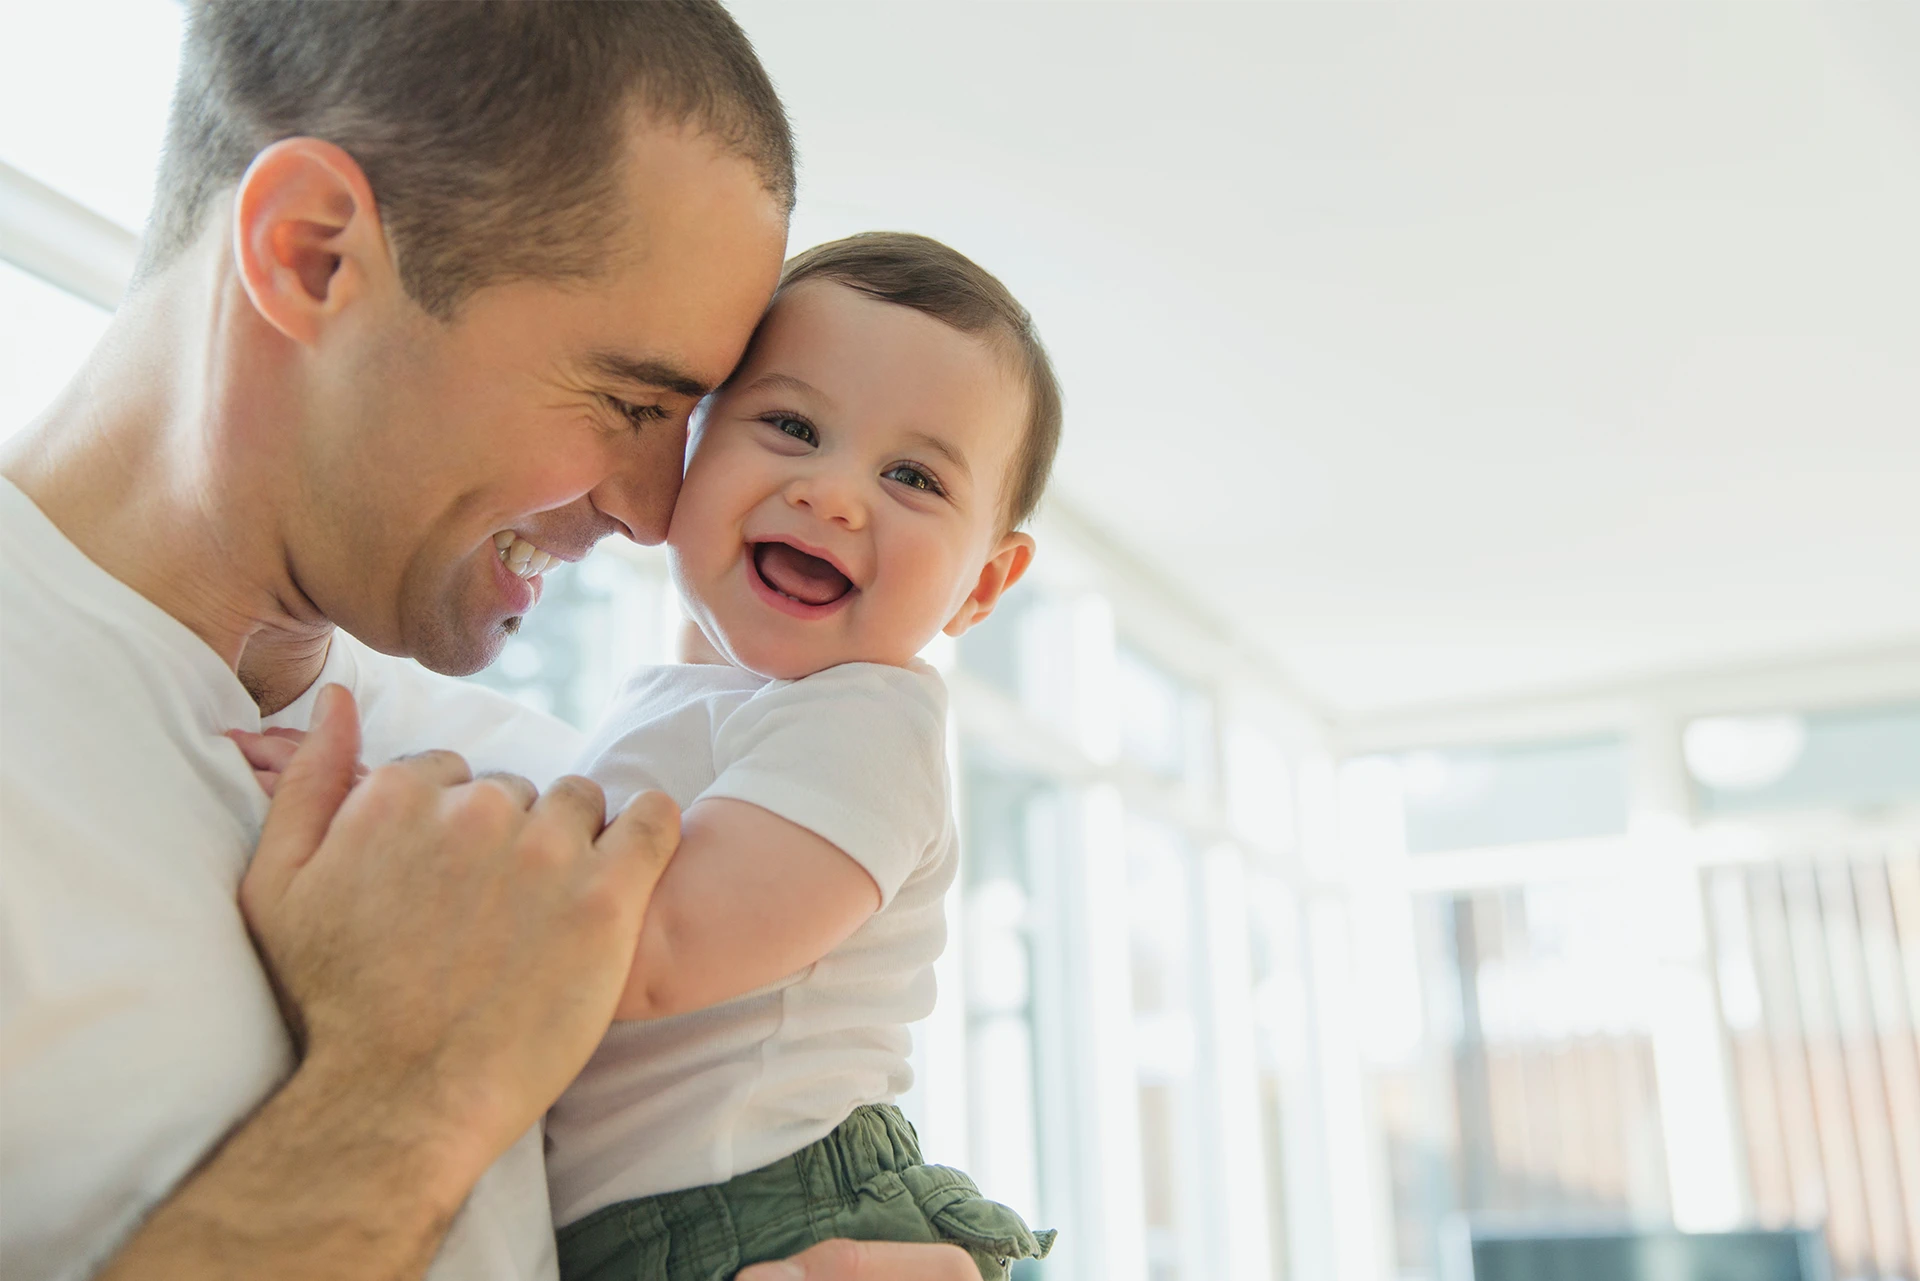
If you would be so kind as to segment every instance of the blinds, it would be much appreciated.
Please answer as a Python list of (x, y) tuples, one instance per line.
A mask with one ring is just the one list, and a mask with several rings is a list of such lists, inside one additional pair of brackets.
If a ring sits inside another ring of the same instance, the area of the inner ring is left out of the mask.
[(1916, 1273), (1916, 1242), (1920, 1242), (1920, 991), (1920, 843), (1908, 842), (1873, 851), (1710, 870), (1705, 874), (1722, 1018), (1731, 1051), (1756, 1217), (1767, 1225), (1825, 1225), (1838, 1274), (1911, 1279)]

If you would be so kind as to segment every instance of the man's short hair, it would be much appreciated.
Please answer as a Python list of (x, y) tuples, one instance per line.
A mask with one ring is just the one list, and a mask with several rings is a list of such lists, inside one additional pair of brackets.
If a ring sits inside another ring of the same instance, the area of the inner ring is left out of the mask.
[(1046, 489), (1063, 427), (1063, 399), (1059, 383), (1029, 312), (998, 279), (963, 254), (931, 238), (911, 233), (869, 232), (818, 245), (788, 260), (775, 298), (808, 279), (829, 279), (879, 300), (916, 310), (967, 334), (982, 336), (1002, 347), (1024, 382), (1027, 394), (1027, 420), (1006, 481), (1004, 519), (1007, 529), (1017, 528), (1031, 517)]
[(258, 152), (279, 139), (306, 135), (335, 143), (354, 157), (368, 177), (405, 289), (423, 308), (445, 320), (474, 289), (512, 279), (580, 279), (601, 271), (621, 219), (622, 143), (636, 106), (655, 124), (695, 128), (754, 165), (766, 190), (790, 213), (795, 189), (793, 143), (784, 110), (748, 39), (717, 0), (609, 0), (539, 4), (520, 0), (197, 0), (192, 4), (140, 276), (162, 269), (198, 235), (211, 202), (237, 182)]

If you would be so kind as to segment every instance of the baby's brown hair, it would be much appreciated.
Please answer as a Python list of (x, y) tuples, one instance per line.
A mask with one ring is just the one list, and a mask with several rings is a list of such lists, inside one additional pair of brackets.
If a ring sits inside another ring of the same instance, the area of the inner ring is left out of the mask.
[(776, 297), (806, 280), (832, 280), (871, 297), (918, 311), (969, 335), (988, 335), (1004, 347), (1027, 383), (1028, 409), (1024, 437), (1014, 456), (1007, 482), (1005, 525), (1015, 529), (1031, 517), (1045, 490), (1061, 434), (1063, 407), (1059, 384), (1029, 313), (996, 278), (964, 255), (930, 238), (912, 233), (868, 232), (816, 246), (787, 261)]

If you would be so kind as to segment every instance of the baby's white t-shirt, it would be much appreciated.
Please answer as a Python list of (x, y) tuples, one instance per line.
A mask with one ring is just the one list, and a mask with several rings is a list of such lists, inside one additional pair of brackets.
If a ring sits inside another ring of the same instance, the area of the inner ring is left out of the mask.
[(851, 663), (796, 680), (771, 681), (727, 665), (644, 668), (631, 679), (593, 735), (577, 769), (602, 784), (612, 813), (642, 789), (663, 789), (684, 809), (707, 797), (748, 801), (818, 834), (859, 863), (879, 886), (882, 907), (848, 939), (810, 967), (771, 985), (710, 1008), (661, 1019), (615, 1023), (586, 1068), (547, 1116), (548, 1175), (556, 1225), (564, 1226), (612, 1203), (723, 1181), (780, 1159), (826, 1136), (858, 1106), (893, 1101), (911, 1082), (907, 1025), (928, 1015), (934, 1004), (933, 964), (946, 942), (942, 898), (956, 872), (957, 848), (945, 757), (945, 689), (935, 671), (918, 661), (908, 668)]

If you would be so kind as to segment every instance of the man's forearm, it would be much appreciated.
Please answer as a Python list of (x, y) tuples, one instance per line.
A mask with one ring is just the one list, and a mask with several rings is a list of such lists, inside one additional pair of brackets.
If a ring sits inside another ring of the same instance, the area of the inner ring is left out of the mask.
[(421, 1114), (401, 1100), (360, 1101), (304, 1066), (158, 1208), (101, 1275), (103, 1281), (256, 1281), (265, 1277), (280, 1281), (410, 1281), (423, 1275), (450, 1223), (487, 1162), (484, 1155), (464, 1150), (458, 1135), (430, 1133)]

